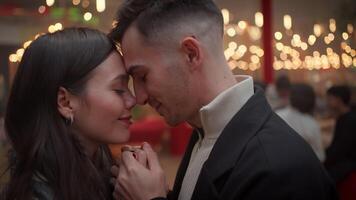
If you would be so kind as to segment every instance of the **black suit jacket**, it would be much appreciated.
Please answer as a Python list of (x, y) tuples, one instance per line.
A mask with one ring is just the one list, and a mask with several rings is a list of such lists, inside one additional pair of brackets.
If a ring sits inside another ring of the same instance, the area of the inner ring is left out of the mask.
[[(272, 111), (264, 96), (262, 90), (257, 89), (255, 93), (242, 108), (232, 119), (224, 129), (213, 148), (208, 159), (203, 166), (194, 191), (192, 197), (193, 200), (211, 200), (215, 199), (228, 200), (321, 200), (337, 199), (336, 191), (332, 182), (321, 164), (307, 143), (280, 118)], [(173, 190), (168, 196), (168, 199), (173, 200), (177, 199), (180, 191), (182, 182), (189, 162), (192, 149), (198, 137), (196, 132), (194, 132), (188, 146), (178, 171)]]

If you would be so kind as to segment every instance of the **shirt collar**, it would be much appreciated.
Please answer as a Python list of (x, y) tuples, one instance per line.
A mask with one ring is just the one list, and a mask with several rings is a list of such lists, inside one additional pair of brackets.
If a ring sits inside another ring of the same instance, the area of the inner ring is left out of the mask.
[(206, 138), (215, 139), (219, 137), (224, 128), (227, 124), (232, 118), (243, 106), (254, 93), (253, 84), (253, 80), (251, 76), (241, 75), (235, 76), (237, 84), (227, 89), (221, 93), (216, 97), (208, 104), (204, 106), (200, 109), (200, 115), (204, 132), (204, 137)]

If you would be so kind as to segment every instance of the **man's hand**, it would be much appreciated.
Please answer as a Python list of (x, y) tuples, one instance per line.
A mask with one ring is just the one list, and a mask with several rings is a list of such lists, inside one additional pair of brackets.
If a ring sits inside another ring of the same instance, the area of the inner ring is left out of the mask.
[[(143, 147), (138, 156), (133, 155), (137, 152), (127, 151), (122, 152), (121, 161), (118, 162), (119, 167), (112, 169), (113, 173), (119, 174), (115, 182), (115, 187), (114, 196), (116, 199), (135, 200), (148, 200), (157, 197), (166, 197), (167, 193), (167, 186), (165, 177), (162, 169), (159, 163), (157, 155), (152, 149), (149, 144), (145, 143), (144, 142)], [(147, 157), (147, 162), (145, 162), (144, 153)], [(144, 163), (148, 163), (146, 167)]]

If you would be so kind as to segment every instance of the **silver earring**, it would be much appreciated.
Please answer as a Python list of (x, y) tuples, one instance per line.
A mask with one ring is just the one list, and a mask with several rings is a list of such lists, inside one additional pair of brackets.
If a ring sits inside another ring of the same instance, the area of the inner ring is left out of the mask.
[(74, 121), (74, 116), (72, 114), (70, 117), (70, 125), (72, 125)]
[(74, 120), (74, 116), (72, 114), (69, 118), (65, 118), (67, 119), (65, 120), (67, 125), (71, 126), (73, 124)]

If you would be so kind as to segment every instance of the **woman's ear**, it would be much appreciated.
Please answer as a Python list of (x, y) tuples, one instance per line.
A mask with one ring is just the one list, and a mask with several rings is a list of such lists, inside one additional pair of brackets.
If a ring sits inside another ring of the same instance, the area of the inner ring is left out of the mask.
[(202, 63), (203, 57), (202, 47), (200, 43), (196, 38), (191, 36), (192, 37), (187, 37), (182, 40), (181, 44), (181, 48), (183, 51), (185, 55), (186, 60), (192, 68), (192, 70), (196, 70), (196, 69), (200, 68), (200, 67)]
[(63, 117), (67, 119), (70, 119), (74, 117), (74, 111), (72, 106), (74, 101), (73, 96), (66, 88), (62, 87), (60, 87), (57, 94), (57, 104), (58, 110)]

